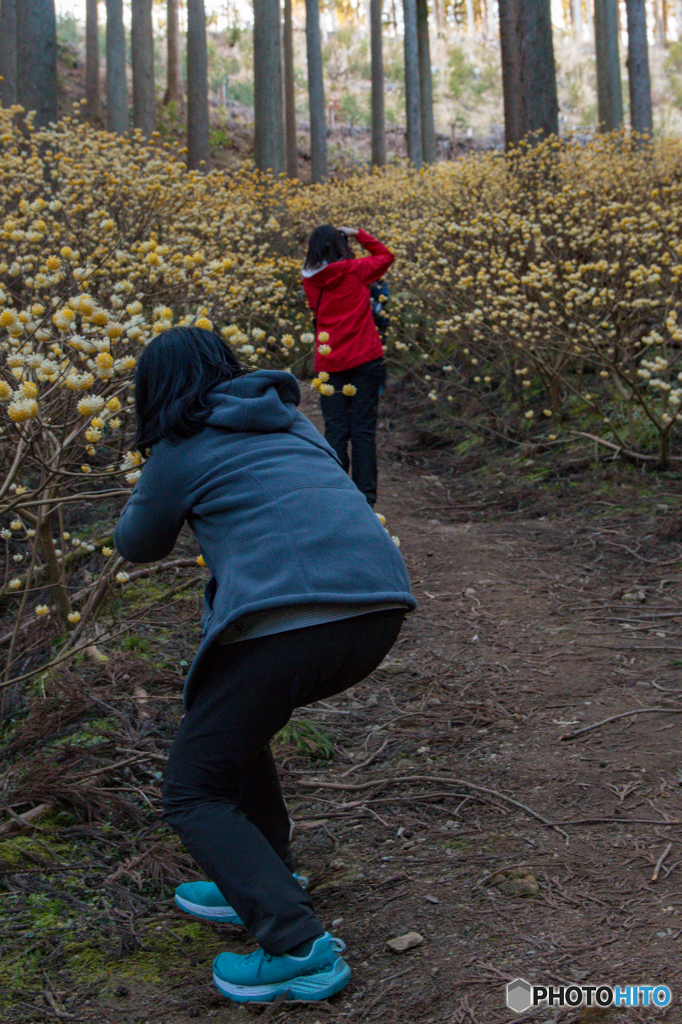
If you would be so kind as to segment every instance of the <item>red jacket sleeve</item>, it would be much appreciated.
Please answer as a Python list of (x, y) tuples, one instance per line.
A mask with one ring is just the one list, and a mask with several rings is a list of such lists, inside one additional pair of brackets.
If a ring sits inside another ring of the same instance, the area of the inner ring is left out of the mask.
[(381, 279), (393, 262), (395, 258), (392, 252), (380, 242), (361, 228), (356, 236), (359, 243), (370, 253), (369, 257), (359, 259), (354, 261), (353, 270), (364, 283), (368, 284)]

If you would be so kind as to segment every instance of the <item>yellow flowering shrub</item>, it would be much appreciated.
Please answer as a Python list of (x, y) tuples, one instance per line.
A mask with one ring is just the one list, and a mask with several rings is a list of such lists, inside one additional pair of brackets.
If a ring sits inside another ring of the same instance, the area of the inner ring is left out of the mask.
[[(518, 434), (579, 427), (618, 447), (640, 450), (657, 442), (659, 459), (666, 465), (682, 405), (682, 313), (679, 308), (682, 264), (682, 143), (671, 139), (635, 149), (623, 138), (602, 138), (588, 146), (552, 141), (509, 157), (490, 152), (416, 172), (402, 165), (313, 186), (247, 170), (199, 174), (156, 145), (103, 133), (70, 118), (49, 129), (20, 134), (12, 112), (0, 109), (0, 450), (0, 537), (8, 547), (0, 590), (25, 617), (38, 614), (33, 596), (55, 629), (84, 636), (102, 605), (102, 579), (80, 590), (76, 609), (65, 581), (65, 560), (89, 546), (63, 537), (58, 512), (65, 502), (94, 501), (128, 493), (141, 471), (142, 457), (131, 450), (134, 367), (144, 345), (172, 326), (194, 324), (218, 331), (247, 366), (310, 370), (314, 349), (334, 353), (333, 331), (315, 336), (299, 280), (308, 234), (317, 223), (356, 223), (384, 241), (397, 256), (390, 273), (388, 356), (422, 384), (432, 410), (446, 418), (465, 398), (486, 412), (495, 429)], [(111, 583), (128, 581), (111, 549), (99, 541), (103, 572)], [(322, 372), (311, 383), (322, 396), (335, 393)]]

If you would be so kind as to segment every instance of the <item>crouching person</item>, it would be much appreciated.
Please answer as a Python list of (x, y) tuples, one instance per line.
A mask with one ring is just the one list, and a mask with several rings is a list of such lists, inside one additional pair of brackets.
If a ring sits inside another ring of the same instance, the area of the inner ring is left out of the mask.
[(269, 743), (297, 708), (334, 696), (366, 678), (393, 647), (406, 614), (415, 607), (402, 555), (362, 495), (347, 476), (333, 450), (297, 408), (301, 390), (291, 374), (272, 370), (245, 371), (221, 337), (199, 328), (178, 328), (159, 335), (143, 351), (136, 370), (137, 447), (148, 459), (116, 528), (115, 547), (129, 562), (153, 562), (170, 554), (185, 521), (195, 534), (211, 576), (205, 595), (202, 639), (185, 683), (185, 711), (169, 756), (163, 792), (164, 816), (208, 877), (208, 881), (179, 885), (174, 900), (183, 911), (206, 919), (243, 925), (259, 943), (257, 952), (244, 956), (225, 951), (213, 963), (213, 978), (220, 991), (235, 1001), (327, 998), (347, 985), (351, 970), (341, 956), (344, 943), (324, 931), (289, 848), (290, 823)]

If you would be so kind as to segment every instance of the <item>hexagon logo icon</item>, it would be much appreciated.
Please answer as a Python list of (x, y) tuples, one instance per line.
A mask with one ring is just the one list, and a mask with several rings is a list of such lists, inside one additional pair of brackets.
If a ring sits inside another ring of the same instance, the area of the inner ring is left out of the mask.
[(508, 984), (506, 996), (507, 1000), (507, 1006), (515, 1012), (521, 1013), (529, 1009), (532, 1005), (531, 992), (532, 992), (531, 985), (526, 981), (518, 977)]

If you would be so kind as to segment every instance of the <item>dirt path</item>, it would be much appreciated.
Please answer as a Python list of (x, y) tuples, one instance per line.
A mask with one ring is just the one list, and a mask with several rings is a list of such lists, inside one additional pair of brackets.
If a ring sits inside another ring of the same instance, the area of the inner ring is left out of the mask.
[[(671, 526), (663, 542), (655, 525), (673, 513), (680, 482), (667, 480), (660, 494), (636, 504), (638, 478), (626, 478), (622, 498), (608, 503), (583, 489), (573, 507), (560, 496), (545, 517), (528, 518), (518, 504), (533, 504), (521, 477), (532, 467), (506, 462), (500, 474), (477, 478), (443, 454), (426, 455), (383, 422), (380, 508), (401, 543), (419, 603), (391, 655), (373, 677), (346, 695), (300, 714), (334, 742), (332, 758), (316, 761), (290, 753), (279, 760), (293, 820), (300, 871), (310, 875), (314, 902), (326, 927), (347, 941), (352, 985), (328, 1004), (236, 1007), (224, 1001), (211, 986), (207, 948), (249, 951), (253, 944), (237, 929), (200, 924), (201, 935), (178, 932), (183, 917), (170, 909), (136, 925), (174, 934), (184, 951), (182, 962), (137, 979), (114, 965), (110, 985), (60, 1004), (77, 1020), (130, 1024), (184, 1024), (203, 1018), (229, 1022), (260, 1015), (270, 1020), (385, 1022), (389, 1024), (495, 1024), (507, 1021), (568, 1022), (589, 1019), (576, 1010), (541, 1009), (517, 1017), (505, 1005), (505, 983), (520, 976), (534, 983), (667, 984), (680, 993), (682, 769), (678, 737), (682, 711), (681, 550)], [(633, 1009), (598, 1017), (615, 1021), (682, 1020), (677, 1004), (667, 1010)], [(385, 942), (412, 930), (424, 940), (404, 953), (393, 953)], [(623, 712), (631, 714), (567, 741), (572, 733)], [(654, 883), (654, 867), (667, 850)], [(548, 502), (549, 484), (537, 500)]]

